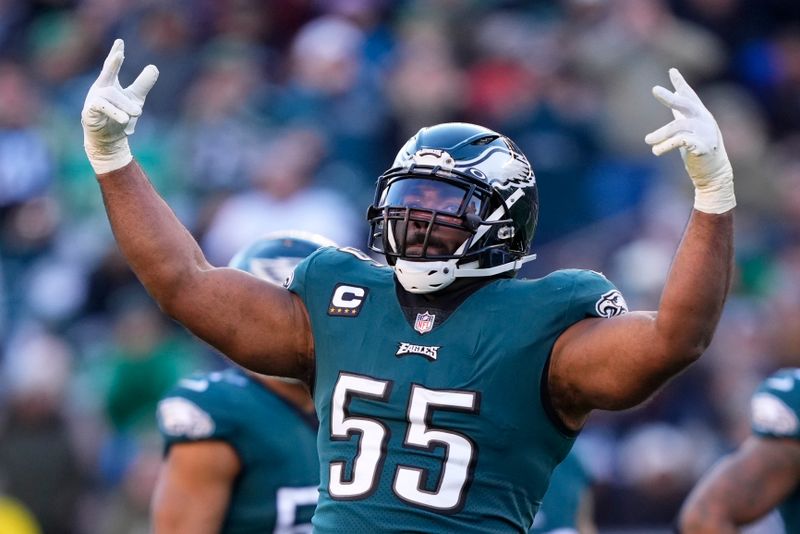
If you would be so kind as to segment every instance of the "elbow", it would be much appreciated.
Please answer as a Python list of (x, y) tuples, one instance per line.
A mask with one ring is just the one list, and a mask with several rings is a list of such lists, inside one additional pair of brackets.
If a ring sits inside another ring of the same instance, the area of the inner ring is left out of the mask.
[(705, 352), (711, 343), (712, 337), (712, 332), (690, 337), (667, 335), (662, 337), (662, 341), (660, 345), (662, 348), (658, 353), (661, 361), (671, 362), (676, 372), (696, 362)]
[(182, 290), (180, 284), (175, 284), (156, 292), (151, 292), (151, 295), (156, 302), (160, 310), (172, 319), (178, 320), (181, 314), (181, 310), (184, 306), (184, 298), (185, 290)]
[(701, 357), (711, 344), (716, 327), (716, 321), (712, 323), (704, 322), (697, 322), (686, 324), (671, 324), (668, 328), (659, 329), (661, 333), (662, 345), (679, 360), (684, 360), (687, 364), (692, 363)]
[(130, 264), (142, 284), (164, 313), (174, 318), (175, 314), (181, 307), (187, 296), (191, 294), (192, 288), (197, 286), (197, 282), (205, 271), (212, 268), (199, 251), (192, 258), (185, 255), (163, 256), (152, 258), (145, 263)]
[(689, 352), (693, 355), (694, 360), (699, 359), (702, 355), (708, 348), (712, 342), (715, 328), (711, 328), (700, 334), (691, 348)]
[(720, 515), (712, 513), (712, 511), (698, 506), (689, 506), (682, 509), (678, 518), (678, 532), (681, 534), (720, 534), (728, 532), (732, 532), (733, 524)]
[(163, 270), (157, 277), (158, 281), (150, 284), (143, 282), (150, 295), (156, 302), (162, 312), (174, 319), (180, 314), (180, 310), (185, 306), (186, 296), (191, 293), (192, 276), (189, 272), (176, 270), (172, 271), (168, 270)]
[(651, 393), (670, 379), (697, 361), (701, 357), (704, 352), (706, 347), (703, 345), (692, 345), (666, 344), (662, 350), (652, 352), (653, 362), (657, 362), (658, 369), (652, 376), (655, 383), (642, 384), (643, 391), (647, 393)]
[(709, 344), (703, 340), (703, 342), (683, 348), (679, 355), (677, 355), (675, 359), (680, 363), (681, 367), (686, 367), (696, 362), (705, 352)]

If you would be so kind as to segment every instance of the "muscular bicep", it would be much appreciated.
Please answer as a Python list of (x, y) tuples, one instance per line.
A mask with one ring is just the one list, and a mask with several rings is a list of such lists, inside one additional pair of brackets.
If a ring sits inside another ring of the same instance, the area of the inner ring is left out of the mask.
[(162, 466), (153, 496), (151, 508), (152, 523), (155, 534), (192, 534), (217, 533), (221, 528), (230, 499), (233, 484), (240, 469), (240, 462), (234, 450), (229, 444), (218, 440), (173, 444)]
[(312, 371), (313, 343), (309, 321), (302, 301), (287, 289), (238, 270), (227, 268), (213, 268), (209, 267), (186, 278), (166, 311), (196, 335), (238, 363), (252, 370), (269, 374), (307, 379)]
[(686, 365), (686, 361), (666, 352), (669, 343), (656, 329), (656, 312), (632, 312), (608, 319), (594, 318), (585, 319), (571, 326), (557, 339), (552, 353), (548, 380), (550, 392), (554, 405), (570, 427), (578, 428), (592, 409), (624, 409), (639, 403), (651, 394), (670, 377)]
[(797, 486), (800, 479), (800, 443), (794, 440), (751, 437), (734, 453), (721, 460), (700, 482), (688, 497), (681, 512), (682, 531), (686, 533), (725, 532), (732, 528), (750, 523), (764, 516), (786, 499)]

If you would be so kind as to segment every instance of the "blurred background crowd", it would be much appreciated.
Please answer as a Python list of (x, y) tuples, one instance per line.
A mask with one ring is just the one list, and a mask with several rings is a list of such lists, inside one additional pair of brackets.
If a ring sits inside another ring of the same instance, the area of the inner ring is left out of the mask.
[(602, 270), (622, 291), (632, 309), (653, 309), (692, 203), (691, 185), (676, 154), (655, 159), (642, 138), (669, 119), (669, 112), (651, 97), (652, 85), (668, 85), (667, 69), (675, 65), (698, 91), (719, 122), (735, 172), (738, 202), (735, 284), (713, 344), (705, 357), (639, 410), (597, 414), (579, 441), (595, 481), (597, 521), (603, 531), (668, 529), (681, 500), (701, 473), (748, 434), (748, 399), (757, 383), (773, 369), (800, 364), (800, 3), (781, 0), (169, 0), (0, 0), (0, 532), (62, 533), (147, 533), (147, 507), (161, 453), (154, 420), (155, 402), (182, 373), (224, 366), (223, 360), (160, 313), (127, 268), (112, 239), (96, 183), (82, 149), (79, 109), (114, 38), (125, 38), (127, 52), (121, 80), (128, 84), (148, 62), (161, 71), (131, 143), (133, 152), (215, 265), (224, 265), (239, 247), (271, 230), (300, 229), (319, 232), (343, 244), (364, 248), (367, 230), (364, 217), (378, 175), (389, 166), (401, 144), (422, 126), (454, 119), (481, 123), (512, 137), (532, 161), (540, 189), (541, 213), (534, 249), (539, 259), (525, 268), (524, 276), (537, 277), (562, 266)]

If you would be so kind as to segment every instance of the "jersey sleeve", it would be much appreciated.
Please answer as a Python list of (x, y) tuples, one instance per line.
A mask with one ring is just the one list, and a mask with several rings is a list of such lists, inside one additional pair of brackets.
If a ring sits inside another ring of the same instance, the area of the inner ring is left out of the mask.
[(314, 293), (313, 288), (309, 287), (309, 271), (313, 271), (320, 255), (327, 254), (332, 247), (324, 247), (311, 254), (296, 265), (285, 286), (292, 292), (298, 295), (304, 303), (308, 306), (308, 300)]
[(800, 369), (782, 369), (769, 377), (761, 384), (751, 399), (751, 426), (753, 434), (763, 437), (800, 439), (800, 374)]
[(230, 416), (234, 412), (226, 403), (225, 395), (218, 391), (219, 386), (203, 377), (183, 378), (158, 404), (156, 412), (159, 431), (164, 439), (165, 451), (173, 444), (178, 443), (211, 440), (232, 441), (237, 431), (236, 419)]
[(566, 311), (568, 322), (576, 322), (583, 319), (592, 317), (609, 318), (627, 313), (628, 309), (626, 301), (620, 291), (602, 274), (594, 271), (586, 270), (567, 270), (561, 272), (572, 279), (573, 287), (569, 304)]

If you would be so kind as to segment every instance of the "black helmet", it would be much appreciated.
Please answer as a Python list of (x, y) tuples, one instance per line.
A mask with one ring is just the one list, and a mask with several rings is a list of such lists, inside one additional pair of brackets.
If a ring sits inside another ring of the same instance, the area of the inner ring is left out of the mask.
[[(371, 229), (368, 246), (373, 250), (384, 254), (404, 288), (410, 292), (427, 293), (447, 287), (456, 277), (481, 277), (517, 270), (534, 256), (528, 256), (538, 217), (538, 195), (535, 176), (527, 159), (512, 140), (485, 127), (466, 123), (445, 123), (422, 129), (403, 146), (390, 169), (379, 178), (374, 201), (367, 214)], [(436, 245), (436, 232), (446, 232), (464, 237), (454, 249)], [(413, 234), (408, 230), (416, 226)]]

